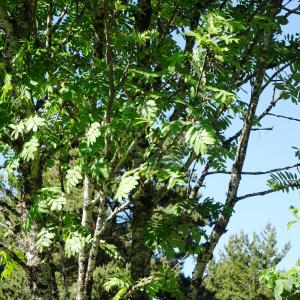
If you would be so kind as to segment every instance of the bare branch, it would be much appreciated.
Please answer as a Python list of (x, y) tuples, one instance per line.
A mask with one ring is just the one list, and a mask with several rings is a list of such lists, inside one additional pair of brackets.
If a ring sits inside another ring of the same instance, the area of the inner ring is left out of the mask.
[(6, 188), (1, 185), (0, 186), (0, 192), (1, 192), (13, 201), (18, 202), (19, 202), (19, 200), (12, 192), (12, 191), (7, 188)]
[(280, 73), (285, 69), (292, 64), (292, 61), (289, 61), (273, 73), (262, 87), (262, 90), (264, 90), (279, 74)]
[(268, 190), (247, 194), (243, 196), (238, 197), (237, 196), (236, 201), (238, 201), (248, 198), (252, 197), (263, 196), (277, 191), (279, 190), (272, 189), (268, 189)]
[(197, 194), (199, 190), (203, 184), (204, 181), (207, 175), (208, 171), (210, 167), (210, 162), (207, 162), (201, 175), (199, 179), (195, 185), (190, 193), (189, 198), (191, 199), (197, 196)]
[[(263, 113), (262, 113), (256, 118), (260, 121), (267, 115), (269, 115), (269, 113), (276, 105), (278, 101), (282, 99), (282, 95), (280, 95), (276, 98), (273, 97), (272, 101), (271, 101)], [(223, 142), (223, 146), (225, 146), (225, 147), (229, 145), (241, 135), (242, 131), (242, 129), (241, 129), (232, 136), (227, 139)]]
[(66, 5), (62, 10), (55, 24), (52, 26), (51, 31), (52, 35), (54, 33), (61, 23), (66, 15), (69, 9), (68, 5), (67, 7)]
[(287, 12), (285, 15), (285, 17), (287, 17), (293, 14), (295, 14), (300, 15), (300, 5), (295, 8), (293, 9), (290, 9), (286, 7), (282, 7), (283, 10)]
[(50, 1), (48, 10), (47, 19), (46, 24), (47, 22), (47, 28), (45, 33), (46, 41), (46, 48), (49, 48), (51, 45), (51, 31), (52, 27), (53, 9), (53, 3), (54, 2)]
[(128, 288), (126, 293), (123, 297), (123, 299), (132, 299), (133, 296), (142, 288), (148, 284), (150, 284), (155, 279), (151, 276), (140, 279), (135, 285), (133, 285)]
[(294, 121), (300, 122), (300, 119), (295, 118), (282, 115), (272, 114), (274, 113), (268, 113), (268, 115), (273, 116), (279, 118), (281, 118)]
[(251, 131), (271, 131), (275, 128), (271, 127), (268, 127), (264, 128), (252, 128)]
[[(286, 170), (293, 168), (300, 167), (300, 163), (299, 163), (289, 166), (278, 168), (273, 169), (265, 171), (249, 172), (242, 172), (242, 175), (263, 175), (272, 173), (281, 171)], [(231, 174), (231, 171), (215, 171), (211, 172), (208, 172), (207, 175), (222, 174)]]
[(273, 97), (272, 101), (269, 104), (263, 113), (262, 113), (258, 116), (258, 120), (261, 121), (265, 116), (269, 114), (269, 113), (276, 105), (278, 101), (282, 99), (282, 95), (281, 94), (276, 98)]
[[(113, 219), (115, 218), (118, 213), (122, 212), (128, 208), (128, 207), (131, 203), (132, 202), (128, 201), (126, 202), (122, 205), (118, 207), (116, 207), (112, 213), (107, 217), (104, 223), (104, 224), (108, 223)], [(105, 230), (105, 226), (103, 226), (101, 232), (101, 233)]]

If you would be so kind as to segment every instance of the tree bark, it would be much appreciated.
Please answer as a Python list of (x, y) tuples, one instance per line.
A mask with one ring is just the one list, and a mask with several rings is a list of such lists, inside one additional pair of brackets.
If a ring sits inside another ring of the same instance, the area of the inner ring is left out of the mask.
[[(0, 18), (1, 24), (5, 33), (4, 39), (5, 43), (3, 54), (5, 61), (5, 66), (6, 72), (11, 72), (11, 60), (19, 47), (21, 39), (28, 39), (35, 36), (35, 18), (36, 0), (17, 0), (12, 3), (12, 8), (10, 12), (4, 1), (0, 1)], [(23, 249), (25, 254), (27, 267), (27, 273), (32, 296), (32, 300), (58, 299), (58, 294), (52, 288), (56, 286), (55, 277), (51, 276), (51, 268), (49, 262), (46, 257), (39, 253), (36, 248), (36, 241), (39, 230), (38, 224), (34, 223), (24, 237), (24, 245)], [(20, 206), (22, 207), (21, 216), (21, 223), (26, 224), (30, 208), (39, 190), (42, 186), (42, 164), (40, 160), (40, 154), (38, 150), (34, 159), (31, 163), (20, 162), (19, 173), (19, 179), (22, 184)], [(24, 141), (20, 140), (15, 142), (14, 146), (17, 153), (22, 149)], [(24, 113), (31, 113), (30, 109)]]
[[(77, 292), (77, 300), (83, 300), (84, 298), (85, 284), (85, 280), (87, 269), (88, 257), (89, 249), (88, 245), (84, 245), (83, 249), (80, 251), (78, 261), (78, 269)], [(81, 225), (89, 230), (90, 230), (91, 226), (92, 218), (92, 207), (90, 207), (90, 200), (91, 202), (90, 194), (91, 196), (89, 179), (88, 175), (84, 175), (83, 197), (83, 205), (82, 218)]]
[(82, 299), (88, 300), (92, 299), (91, 298), (93, 285), (93, 273), (95, 269), (96, 264), (96, 260), (98, 252), (99, 244), (100, 239), (103, 232), (103, 227), (105, 223), (106, 217), (106, 205), (105, 200), (106, 200), (104, 196), (102, 196), (100, 200), (99, 208), (98, 209), (98, 213), (94, 235), (91, 247), (89, 253), (86, 269), (85, 283), (84, 290), (84, 298)]
[[(136, 202), (133, 211), (133, 217), (131, 225), (132, 227), (132, 234), (131, 255), (130, 259), (131, 265), (131, 276), (134, 281), (137, 281), (150, 275), (150, 262), (151, 264), (152, 251), (150, 247), (146, 245), (145, 231), (147, 224), (150, 220), (154, 207), (151, 198), (144, 196)], [(141, 300), (148, 299), (147, 293), (142, 291), (134, 293), (133, 299)]]
[[(143, 278), (149, 276), (150, 272), (150, 265), (152, 254), (151, 249), (146, 245), (145, 232), (146, 223), (151, 219), (152, 212), (154, 208), (154, 204), (151, 198), (143, 195), (134, 201), (134, 205), (131, 226), (132, 234), (131, 253), (130, 258), (131, 276), (134, 281), (138, 281)], [(152, 9), (151, 0), (137, 0), (137, 10), (135, 16), (135, 29), (141, 33), (146, 31), (150, 28), (152, 19)], [(137, 63), (139, 67), (149, 68), (150, 57), (148, 54), (143, 57), (141, 57)], [(139, 290), (132, 295), (132, 299), (141, 300), (148, 299), (147, 292)], [(144, 194), (151, 195), (151, 186), (149, 185), (144, 186), (149, 190)], [(145, 47), (149, 48), (151, 43), (147, 42)], [(150, 87), (146, 85), (145, 89), (150, 89)]]

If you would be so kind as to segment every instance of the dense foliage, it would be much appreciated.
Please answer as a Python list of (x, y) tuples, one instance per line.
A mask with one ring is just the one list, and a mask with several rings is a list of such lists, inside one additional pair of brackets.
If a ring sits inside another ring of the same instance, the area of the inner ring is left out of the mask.
[[(295, 266), (294, 266), (287, 271), (282, 271), (278, 270), (273, 267), (269, 266), (269, 268), (264, 270), (260, 276), (260, 281), (267, 287), (271, 290), (276, 300), (295, 300), (299, 298), (300, 294), (300, 261), (299, 259)], [(300, 222), (300, 209), (291, 206), (290, 209), (294, 218), (288, 224), (288, 230), (294, 224)]]
[(244, 300), (273, 299), (273, 295), (272, 291), (265, 287), (259, 280), (261, 273), (267, 268), (275, 268), (279, 262), (283, 259), (290, 247), (287, 243), (280, 252), (277, 247), (276, 234), (275, 229), (269, 224), (267, 224), (264, 231), (258, 235), (255, 232), (250, 240), (249, 235), (242, 232), (238, 235), (234, 235), (230, 237), (224, 249), (220, 252), (220, 256), (217, 261), (210, 262), (208, 266), (208, 272), (204, 284), (208, 291), (214, 294), (216, 299), (225, 300)]
[[(57, 1), (47, 0), (0, 0), (0, 154), (3, 161), (0, 186), (1, 196), (0, 253), (3, 279), (22, 268), (26, 275), (32, 299), (69, 299), (75, 284), (77, 300), (100, 297), (104, 299), (148, 299), (153, 297), (195, 300), (199, 298), (205, 269), (219, 240), (224, 233), (237, 202), (247, 198), (299, 187), (298, 172), (285, 171), (300, 165), (276, 166), (273, 170), (254, 172), (249, 175), (271, 174), (268, 190), (242, 196), (238, 192), (243, 171), (251, 130), (262, 130), (263, 121), (280, 101), (299, 102), (300, 44), (299, 35), (284, 35), (281, 28), (289, 22), (290, 16), (299, 14), (298, 1), (266, 0), (223, 1), (219, 0), (112, 0)], [(217, 173), (230, 174), (228, 190), (225, 199), (203, 198), (200, 191), (207, 177)], [(191, 281), (187, 282), (181, 274), (182, 262), (190, 255), (196, 256), (196, 265)], [(261, 114), (255, 113), (263, 91), (273, 89), (270, 101)], [(230, 137), (228, 133), (235, 118), (243, 121), (242, 128)], [(248, 99), (239, 95), (247, 85), (249, 93)], [(226, 171), (227, 162), (232, 162), (232, 170)]]

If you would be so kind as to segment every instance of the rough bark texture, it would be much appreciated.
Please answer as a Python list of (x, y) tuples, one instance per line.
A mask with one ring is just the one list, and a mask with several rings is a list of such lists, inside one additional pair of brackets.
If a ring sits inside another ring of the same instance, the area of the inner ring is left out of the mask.
[[(25, 0), (18, 0), (13, 3), (13, 10), (9, 12), (3, 1), (0, 2), (0, 18), (5, 34), (5, 48), (2, 54), (5, 59), (6, 72), (11, 70), (10, 60), (19, 46), (20, 40), (26, 38), (28, 39), (35, 36), (35, 1)], [(34, 224), (25, 235), (23, 240), (24, 250), (28, 272), (27, 273), (32, 296), (32, 300), (58, 299), (57, 288), (55, 292), (56, 285), (55, 278), (52, 271), (47, 257), (43, 257), (37, 250), (35, 245), (39, 228), (38, 224)], [(19, 205), (21, 208), (21, 222), (25, 222), (30, 208), (39, 190), (42, 186), (42, 164), (40, 160), (40, 154), (38, 150), (33, 160), (31, 163), (20, 163), (19, 176), (23, 185), (21, 189), (21, 197)], [(15, 146), (15, 151), (18, 152), (21, 148), (22, 141), (16, 141)], [(26, 111), (25, 114), (31, 113)]]
[[(136, 202), (133, 211), (133, 217), (131, 225), (132, 227), (132, 236), (131, 255), (130, 259), (131, 263), (131, 275), (132, 279), (137, 281), (150, 275), (150, 265), (152, 254), (151, 248), (146, 245), (145, 230), (148, 222), (150, 221), (152, 213), (154, 207), (150, 197), (145, 197)], [(133, 299), (148, 299), (147, 292), (136, 292), (133, 297)]]
[[(131, 223), (132, 235), (131, 253), (130, 258), (131, 270), (131, 276), (134, 281), (138, 281), (143, 278), (149, 276), (150, 272), (150, 264), (152, 253), (151, 249), (146, 244), (145, 235), (144, 231), (147, 223), (150, 220), (154, 205), (150, 197), (141, 197), (134, 202), (133, 214)], [(137, 30), (142, 33), (150, 28), (152, 16), (152, 9), (151, 0), (139, 0), (137, 3), (137, 10), (135, 16), (135, 26)], [(145, 55), (136, 63), (142, 67), (148, 68), (150, 57), (149, 55)], [(132, 299), (148, 299), (147, 293), (143, 291), (137, 291), (132, 295)], [(145, 46), (147, 48), (151, 45), (147, 42)], [(145, 85), (144, 89), (149, 89), (149, 87)], [(138, 51), (144, 51), (145, 49), (138, 49)], [(150, 190), (148, 195), (151, 195)]]
[[(48, 299), (58, 299), (58, 294), (53, 292), (53, 286), (56, 286), (55, 277), (51, 276), (51, 269), (49, 259), (37, 251), (36, 246), (37, 236), (39, 231), (39, 227), (37, 223), (34, 223), (24, 237), (24, 251), (27, 265), (29, 270), (28, 275), (28, 279), (33, 300)], [(31, 164), (26, 164), (21, 170), (23, 171), (20, 173), (23, 183), (21, 202), (23, 208), (22, 215), (23, 223), (25, 223), (27, 218), (30, 207), (38, 192), (42, 185), (41, 166), (38, 154)]]
[(99, 204), (97, 220), (95, 229), (92, 243), (90, 251), (89, 250), (89, 255), (86, 268), (85, 284), (84, 291), (84, 297), (83, 299), (89, 300), (91, 299), (93, 283), (93, 273), (95, 269), (97, 255), (98, 253), (99, 243), (103, 229), (104, 223), (106, 219), (107, 212), (105, 203), (105, 199), (103, 196)]
[(105, 24), (104, 19), (105, 21), (105, 16), (107, 12), (105, 12), (104, 5), (105, 0), (97, 0), (95, 5), (92, 5), (91, 7), (93, 15), (93, 23), (95, 34), (94, 58), (102, 59), (104, 55), (105, 36), (104, 32)]
[[(77, 292), (77, 300), (81, 300), (84, 299), (85, 281), (85, 279), (87, 268), (89, 248), (86, 244), (84, 248), (80, 251), (78, 261), (78, 269)], [(84, 179), (83, 194), (83, 208), (81, 225), (89, 230), (91, 226), (92, 218), (92, 207), (90, 207), (91, 196), (90, 185), (88, 175), (85, 175)]]

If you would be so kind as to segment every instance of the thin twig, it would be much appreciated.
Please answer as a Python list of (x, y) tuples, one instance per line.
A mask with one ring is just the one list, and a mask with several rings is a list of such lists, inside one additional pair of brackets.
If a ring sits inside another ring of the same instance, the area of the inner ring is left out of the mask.
[(271, 127), (266, 127), (264, 128), (253, 128), (250, 130), (255, 131), (271, 131), (275, 128)]
[[(286, 170), (293, 168), (300, 167), (300, 163), (299, 163), (289, 166), (278, 168), (273, 169), (265, 171), (247, 172), (242, 172), (242, 175), (263, 175), (272, 173), (281, 171)], [(211, 172), (207, 172), (207, 175), (222, 174), (231, 174), (231, 171), (215, 171)]]
[[(272, 100), (267, 107), (264, 112), (260, 114), (257, 118), (260, 122), (266, 115), (268, 115), (271, 110), (271, 109), (275, 107), (278, 101), (282, 99), (282, 95), (280, 95), (276, 98), (273, 98)], [(242, 129), (241, 129), (232, 136), (227, 139), (223, 142), (223, 146), (225, 146), (225, 147), (229, 145), (241, 135), (242, 131)]]
[(289, 61), (272, 74), (266, 82), (262, 87), (262, 91), (278, 76), (280, 72), (281, 72), (293, 63), (291, 62), (293, 61)]
[(59, 26), (63, 20), (67, 13), (69, 9), (68, 5), (67, 7), (66, 5), (62, 10), (59, 17), (58, 18), (56, 22), (52, 27), (50, 32), (52, 33), (50, 34), (53, 34)]
[(283, 10), (287, 11), (287, 14), (286, 12), (285, 17), (287, 17), (291, 15), (291, 14), (295, 14), (300, 15), (300, 6), (297, 6), (297, 7), (293, 9), (289, 9), (285, 7), (282, 7)]
[(191, 191), (189, 195), (189, 198), (192, 199), (196, 197), (199, 190), (201, 188), (206, 177), (209, 169), (210, 167), (210, 162), (208, 161), (205, 166), (200, 177), (195, 185)]
[(294, 121), (300, 122), (300, 119), (295, 118), (282, 115), (275, 114), (271, 113), (266, 114), (272, 116), (279, 118), (281, 118)]

